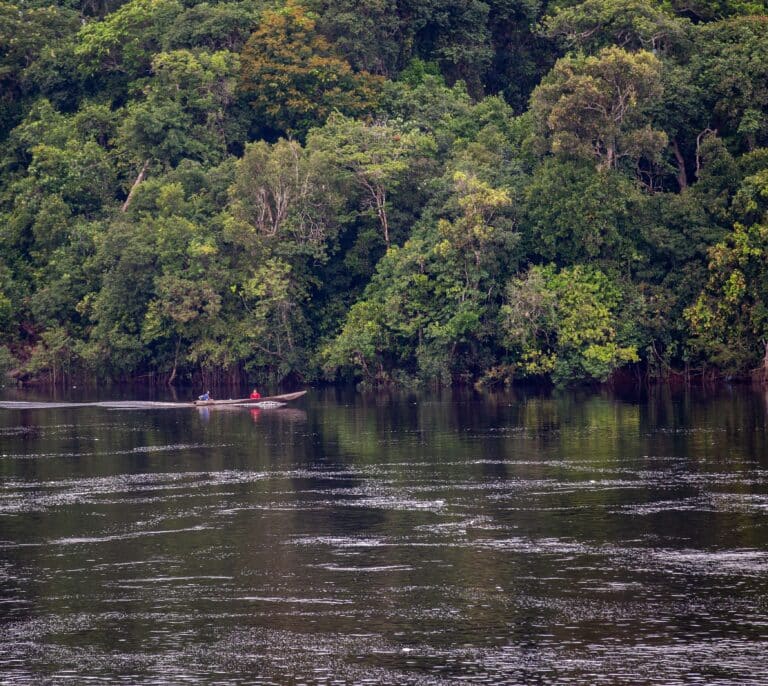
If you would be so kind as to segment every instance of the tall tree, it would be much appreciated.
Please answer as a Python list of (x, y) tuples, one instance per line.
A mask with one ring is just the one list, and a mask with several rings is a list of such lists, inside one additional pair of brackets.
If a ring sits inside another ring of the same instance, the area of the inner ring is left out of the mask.
[(749, 371), (760, 366), (764, 378), (768, 380), (768, 267), (768, 223), (756, 223), (749, 226), (736, 224), (731, 234), (710, 251), (710, 276), (706, 286), (696, 301), (685, 313), (692, 330), (691, 346), (695, 352), (704, 355), (704, 359), (731, 373)]
[(698, 28), (691, 63), (694, 78), (705, 94), (709, 119), (709, 127), (718, 131), (720, 136), (750, 150), (768, 143), (768, 17), (762, 16), (740, 17), (704, 25)]
[(655, 161), (666, 144), (666, 134), (652, 128), (647, 109), (661, 97), (660, 61), (648, 51), (630, 53), (620, 48), (610, 47), (602, 50), (595, 56), (576, 55), (562, 58), (534, 91), (531, 100), (532, 115), (546, 148), (554, 153), (593, 158), (600, 169), (615, 169), (624, 158), (634, 162), (643, 157)]
[(44, 56), (59, 55), (58, 69), (63, 68), (62, 45), (77, 32), (79, 25), (77, 13), (63, 7), (50, 6), (30, 7), (23, 3), (16, 4), (0, 2), (0, 140), (2, 140), (23, 115), (22, 108), (22, 98), (38, 91), (41, 74), (35, 72), (36, 63)]
[(403, 35), (404, 26), (400, 16), (397, 0), (311, 0), (307, 4), (311, 7), (315, 7), (318, 13), (317, 30), (339, 49), (355, 70), (391, 77), (395, 75), (403, 60), (403, 53), (411, 47)]
[(614, 371), (626, 363), (639, 361), (637, 342), (633, 340), (631, 325), (621, 319), (622, 303), (626, 298), (618, 284), (601, 271), (592, 267), (576, 266), (558, 270), (552, 265), (544, 267), (533, 267), (523, 276), (512, 279), (507, 286), (505, 304), (501, 307), (500, 322), (506, 344), (512, 352), (520, 376), (551, 375), (556, 382), (579, 380), (605, 380)]
[(556, 262), (560, 266), (591, 261), (629, 265), (636, 252), (636, 244), (645, 221), (644, 198), (634, 182), (615, 170), (598, 171), (588, 162), (550, 159), (535, 170), (530, 183), (525, 190), (524, 210), (521, 225), (525, 250), (530, 257)]
[(147, 74), (154, 54), (162, 49), (164, 35), (174, 20), (182, 12), (182, 5), (176, 0), (130, 0), (118, 9), (111, 13), (102, 21), (93, 21), (85, 24), (80, 30), (75, 53), (81, 60), (81, 68), (86, 75), (97, 79), (115, 75), (121, 83)]
[(263, 126), (281, 134), (290, 134), (303, 137), (310, 127), (321, 124), (334, 109), (350, 115), (358, 115), (369, 111), (375, 103), (380, 84), (379, 79), (365, 72), (354, 72), (349, 64), (328, 41), (315, 30), (315, 22), (299, 4), (289, 0), (281, 10), (263, 12), (259, 26), (248, 40), (242, 53), (241, 88)]
[(430, 137), (414, 129), (408, 130), (394, 124), (379, 122), (369, 124), (336, 114), (331, 116), (325, 126), (312, 132), (308, 140), (308, 149), (324, 153), (341, 174), (349, 177), (361, 190), (365, 203), (375, 212), (385, 245), (389, 247), (391, 240), (388, 195), (404, 182), (409, 172), (414, 172), (419, 159), (433, 153), (434, 143)]
[(123, 152), (139, 169), (148, 162), (174, 167), (182, 159), (187, 158), (217, 163), (221, 161), (233, 139), (237, 140), (237, 131), (232, 129), (228, 109), (235, 99), (236, 80), (239, 67), (237, 56), (227, 51), (212, 53), (178, 50), (156, 54), (152, 61), (152, 76), (136, 83), (137, 91), (143, 93), (143, 98), (136, 97), (128, 106), (120, 130), (119, 141)]
[(334, 234), (343, 201), (332, 181), (329, 161), (317, 155), (312, 155), (296, 141), (281, 139), (273, 145), (260, 141), (248, 146), (243, 157), (239, 162), (234, 184), (232, 188), (230, 210), (235, 218), (252, 228), (255, 240), (285, 256), (300, 253), (311, 255), (316, 259), (325, 259), (327, 247)]
[(578, 4), (554, 8), (554, 13), (544, 19), (546, 35), (559, 40), (569, 48), (583, 49), (593, 52), (611, 45), (628, 50), (648, 50), (658, 54), (669, 52), (689, 42), (690, 22), (675, 16), (665, 9), (645, 0), (586, 0)]

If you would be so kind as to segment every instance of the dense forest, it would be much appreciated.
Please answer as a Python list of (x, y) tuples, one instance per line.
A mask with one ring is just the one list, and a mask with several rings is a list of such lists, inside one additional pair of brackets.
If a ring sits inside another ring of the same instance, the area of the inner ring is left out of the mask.
[(768, 368), (768, 14), (764, 0), (335, 0), (19, 0), (0, 3), (0, 371), (21, 380), (150, 378), (162, 383), (196, 380), (355, 380), (370, 384), (458, 383), (505, 384), (520, 380), (603, 381), (619, 373), (636, 379), (763, 374)]

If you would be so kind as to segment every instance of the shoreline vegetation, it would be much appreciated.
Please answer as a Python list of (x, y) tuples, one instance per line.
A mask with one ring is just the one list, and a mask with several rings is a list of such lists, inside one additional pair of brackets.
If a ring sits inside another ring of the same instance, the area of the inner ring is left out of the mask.
[[(524, 389), (539, 391), (569, 388), (615, 389), (636, 390), (655, 388), (715, 388), (733, 384), (763, 388), (768, 387), (764, 369), (758, 369), (746, 374), (726, 374), (714, 367), (692, 370), (666, 370), (665, 374), (652, 376), (638, 366), (634, 369), (621, 368), (603, 380), (591, 379), (571, 380), (555, 383), (548, 377), (525, 377), (516, 379), (507, 373), (497, 374), (494, 368), (478, 379), (464, 378), (447, 385), (434, 380), (425, 380), (415, 376), (373, 381), (360, 380), (346, 381), (321, 379), (308, 382), (297, 376), (289, 378), (263, 378), (258, 384), (286, 392), (307, 387), (348, 389), (352, 387), (361, 392), (389, 392), (436, 391), (450, 388), (481, 393)], [(244, 372), (221, 374), (214, 373), (185, 375), (169, 383), (169, 373), (151, 373), (113, 378), (63, 372), (54, 377), (51, 372), (34, 376), (22, 376), (14, 369), (0, 384), (0, 388), (23, 390), (53, 390), (103, 388), (107, 387), (166, 390), (174, 395), (181, 389), (217, 388), (215, 395), (230, 394), (234, 390), (251, 389), (254, 384), (251, 376)]]
[(160, 386), (355, 384), (368, 388), (472, 386), (491, 389), (518, 384), (687, 384), (737, 380), (765, 384), (768, 379), (768, 23), (766, 0), (697, 0), (685, 3), (650, 0), (519, 1), (353, 0), (104, 0), (14, 0), (0, 3), (0, 373), (10, 383), (59, 385), (133, 381)]

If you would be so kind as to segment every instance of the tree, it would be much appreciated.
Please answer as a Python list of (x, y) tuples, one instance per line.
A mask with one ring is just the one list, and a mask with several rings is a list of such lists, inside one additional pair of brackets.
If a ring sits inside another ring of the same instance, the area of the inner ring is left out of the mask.
[(545, 34), (560, 41), (570, 48), (584, 49), (592, 53), (611, 45), (627, 50), (649, 50), (655, 53), (665, 53), (689, 41), (690, 21), (675, 16), (663, 8), (644, 0), (586, 0), (579, 4), (555, 8), (554, 13), (544, 19)]
[(381, 303), (362, 300), (351, 307), (341, 331), (334, 341), (322, 349), (320, 354), (321, 362), (326, 374), (332, 378), (340, 369), (345, 370), (351, 368), (360, 371), (366, 381), (370, 383), (385, 382), (387, 378), (383, 363), (386, 352), (390, 347), (383, 324), (383, 309)]
[(246, 251), (239, 252), (229, 242), (229, 238), (222, 247), (222, 255), (233, 261), (221, 266), (217, 280), (222, 287), (222, 311), (192, 343), (188, 357), (190, 363), (206, 371), (245, 369), (264, 378), (270, 376), (277, 381), (292, 373), (300, 375), (306, 372), (306, 356), (311, 338), (307, 329), (302, 306), (307, 296), (302, 283), (292, 276), (291, 266), (281, 259), (267, 254), (253, 260)]
[(74, 222), (95, 218), (113, 200), (119, 186), (109, 148), (101, 144), (102, 133), (108, 137), (114, 129), (109, 116), (103, 119), (104, 110), (89, 103), (85, 103), (81, 111), (73, 115), (64, 115), (54, 109), (48, 101), (41, 99), (9, 137), (4, 162), (9, 172), (5, 177), (6, 185), (0, 194), (0, 213), (4, 227), (3, 237), (4, 257), (16, 272), (16, 279), (27, 280), (33, 267), (43, 269), (54, 251), (71, 239)]
[(257, 24), (259, 3), (243, 2), (228, 2), (214, 3), (202, 2), (187, 8), (175, 18), (163, 37), (163, 46), (166, 51), (181, 49), (202, 49), (212, 53), (224, 50), (239, 54)]
[(740, 143), (750, 150), (768, 143), (768, 47), (768, 17), (764, 16), (740, 17), (704, 25), (698, 28), (691, 61), (691, 67), (695, 80), (706, 95), (706, 103), (710, 118), (709, 127), (718, 131), (720, 137)]
[(622, 321), (622, 303), (626, 298), (618, 284), (597, 268), (576, 265), (559, 271), (552, 265), (532, 268), (525, 275), (512, 279), (507, 286), (505, 304), (501, 307), (500, 320), (504, 343), (511, 352), (518, 371), (522, 376), (551, 376), (555, 382), (562, 383), (583, 380), (605, 380), (622, 365), (639, 360), (631, 321)]
[(490, 30), (491, 3), (475, 0), (418, 0), (404, 3), (403, 11), (406, 31), (414, 31), (415, 56), (438, 60), (449, 83), (463, 80), (472, 94), (479, 98), (484, 94), (484, 78), (494, 56)]
[(764, 0), (671, 0), (671, 7), (678, 13), (692, 17), (699, 22), (715, 22), (720, 19), (731, 17), (735, 15), (764, 15), (766, 11), (766, 4)]
[(505, 233), (511, 231), (511, 226), (504, 216), (504, 210), (509, 208), (511, 201), (509, 193), (506, 189), (493, 188), (476, 177), (457, 170), (453, 177), (454, 189), (460, 214), (455, 220), (440, 219), (438, 223), (438, 231), (442, 239), (436, 248), (439, 255), (456, 260), (464, 280), (465, 292), (461, 297), (463, 299), (478, 290), (481, 280), (488, 276), (485, 266), (493, 260), (496, 248), (503, 246), (507, 237)]
[(171, 273), (166, 273), (156, 278), (155, 285), (156, 297), (149, 302), (142, 325), (141, 339), (147, 343), (170, 337), (175, 339), (175, 350), (171, 372), (168, 381), (169, 386), (176, 380), (182, 343), (190, 344), (198, 341), (207, 334), (221, 309), (221, 297), (211, 285), (204, 280), (195, 280)]
[(666, 144), (665, 133), (652, 129), (647, 110), (661, 95), (660, 61), (648, 51), (630, 53), (620, 48), (610, 47), (600, 51), (597, 56), (576, 55), (562, 58), (534, 91), (531, 100), (531, 109), (538, 131), (548, 150), (554, 153), (595, 159), (599, 169), (616, 169), (623, 157), (635, 162), (642, 157), (655, 161)]
[(768, 378), (768, 223), (756, 223), (749, 226), (736, 224), (731, 234), (710, 250), (709, 281), (694, 304), (686, 310), (685, 316), (690, 325), (692, 334), (690, 341), (691, 348), (722, 369), (732, 373), (748, 371), (760, 364), (764, 378)]
[(732, 221), (730, 210), (732, 199), (741, 181), (741, 174), (736, 160), (723, 141), (715, 132), (710, 131), (699, 137), (696, 153), (696, 168), (697, 182), (692, 188), (699, 201), (709, 214), (712, 222), (728, 229)]
[(366, 72), (354, 72), (347, 61), (340, 57), (334, 47), (315, 31), (315, 22), (299, 4), (289, 0), (281, 10), (263, 12), (259, 26), (248, 40), (241, 56), (240, 88), (264, 127), (279, 133), (303, 137), (312, 126), (320, 125), (334, 109), (353, 116), (371, 110), (378, 96), (380, 80)]
[(321, 350), (321, 361), (326, 373), (331, 376), (339, 369), (359, 374), (369, 383), (386, 383), (398, 375), (415, 374), (422, 380), (436, 380), (447, 384), (460, 375), (476, 373), (482, 364), (488, 338), (493, 334), (487, 313), (493, 310), (495, 289), (501, 264), (505, 264), (512, 237), (509, 216), (510, 196), (506, 190), (493, 187), (464, 172), (453, 174), (453, 195), (444, 209), (447, 218), (426, 217), (402, 247), (392, 246), (378, 265), (376, 273), (360, 300), (352, 306), (339, 334)]
[(243, 158), (239, 161), (234, 184), (232, 188), (230, 210), (235, 218), (245, 223), (254, 230), (256, 240), (285, 256), (303, 252), (319, 259), (326, 258), (327, 245), (335, 230), (341, 208), (342, 199), (331, 181), (328, 161), (317, 155), (312, 155), (297, 142), (281, 139), (273, 145), (260, 141), (248, 146)]
[(369, 0), (365, 3), (358, 0), (316, 0), (308, 4), (316, 6), (318, 12), (317, 29), (348, 61), (355, 70), (391, 77), (395, 75), (402, 59), (401, 53), (409, 47), (402, 33), (404, 27), (399, 14), (397, 0)]
[(77, 305), (77, 312), (88, 322), (87, 339), (79, 348), (79, 353), (88, 368), (105, 377), (133, 374), (150, 358), (150, 352), (140, 339), (141, 327), (153, 290), (153, 283), (156, 272), (156, 251), (149, 227), (131, 223), (121, 218), (110, 224), (99, 238), (95, 255), (89, 262), (89, 267), (96, 272), (94, 287)]
[(563, 266), (571, 264), (598, 260), (626, 265), (631, 262), (644, 220), (643, 196), (634, 183), (615, 170), (597, 171), (591, 164), (581, 161), (550, 159), (536, 169), (530, 183), (525, 190), (525, 208), (520, 227), (526, 253)]
[(388, 195), (404, 181), (408, 172), (413, 170), (419, 159), (432, 153), (434, 146), (432, 139), (417, 130), (407, 130), (395, 124), (376, 122), (368, 124), (335, 113), (323, 127), (312, 132), (308, 140), (308, 150), (315, 152), (324, 152), (342, 175), (348, 175), (362, 191), (365, 201), (376, 214), (386, 246), (390, 246), (390, 226), (388, 214)]
[(436, 141), (438, 155), (443, 159), (450, 153), (451, 147), (458, 137), (467, 135), (467, 127), (476, 124), (473, 114), (472, 103), (464, 83), (460, 82), (449, 88), (442, 77), (432, 72), (438, 69), (417, 59), (401, 75), (401, 81), (386, 83), (382, 100), (382, 108), (392, 119), (407, 122), (414, 128), (431, 135)]
[(163, 37), (174, 20), (182, 12), (182, 5), (176, 0), (130, 0), (118, 9), (107, 15), (103, 21), (93, 21), (84, 25), (80, 31), (75, 53), (82, 60), (81, 67), (86, 75), (92, 77), (103, 77), (109, 75), (132, 78), (144, 76), (149, 68), (154, 54), (162, 49)]
[(38, 90), (39, 84), (38, 74), (34, 74), (36, 62), (46, 53), (59, 53), (60, 61), (57, 67), (62, 68), (61, 49), (63, 44), (75, 34), (79, 26), (77, 12), (61, 7), (28, 7), (25, 3), (15, 4), (0, 2), (0, 140), (2, 140), (22, 113), (22, 98)]
[(749, 224), (758, 222), (768, 217), (768, 148), (762, 148), (742, 157), (740, 161), (742, 169), (747, 171), (733, 199), (732, 212), (741, 223)]
[(173, 167), (185, 158), (217, 163), (221, 161), (226, 153), (232, 132), (228, 124), (228, 109), (235, 99), (236, 77), (239, 67), (238, 56), (226, 51), (212, 53), (178, 50), (155, 55), (152, 61), (152, 76), (139, 82), (143, 98), (135, 98), (127, 107), (119, 134), (120, 145), (135, 165), (141, 167), (147, 161)]
[(652, 108), (651, 117), (655, 124), (667, 134), (670, 144), (668, 157), (674, 168), (678, 190), (687, 189), (693, 174), (698, 174), (695, 161), (703, 132), (707, 131), (709, 114), (704, 102), (704, 93), (697, 83), (688, 63), (679, 64), (669, 59), (663, 61), (662, 76), (663, 96)]

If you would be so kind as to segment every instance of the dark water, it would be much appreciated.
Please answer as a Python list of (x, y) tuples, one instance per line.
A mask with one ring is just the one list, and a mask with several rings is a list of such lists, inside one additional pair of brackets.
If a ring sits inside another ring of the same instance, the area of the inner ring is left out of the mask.
[(289, 409), (268, 411), (75, 407), (0, 410), (0, 683), (245, 684), (705, 684), (768, 683), (768, 450), (765, 396), (747, 389), (673, 394), (661, 390), (641, 399), (587, 394), (375, 398), (316, 391)]

